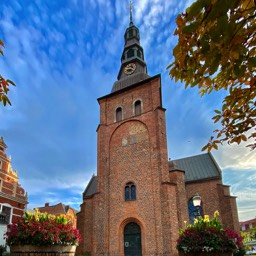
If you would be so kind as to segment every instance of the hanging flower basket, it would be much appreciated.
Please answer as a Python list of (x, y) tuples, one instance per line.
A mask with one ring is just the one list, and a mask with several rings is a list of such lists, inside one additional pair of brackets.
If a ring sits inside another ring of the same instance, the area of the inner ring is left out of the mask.
[(12, 256), (49, 256), (47, 255), (56, 256), (75, 256), (76, 246), (55, 245), (44, 246), (26, 245), (14, 245), (10, 247), (10, 251)]

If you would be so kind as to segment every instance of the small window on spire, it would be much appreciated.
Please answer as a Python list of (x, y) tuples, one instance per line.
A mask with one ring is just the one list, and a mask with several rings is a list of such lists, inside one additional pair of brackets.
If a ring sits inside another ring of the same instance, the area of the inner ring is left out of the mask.
[(119, 106), (116, 110), (116, 122), (118, 122), (122, 120), (122, 108), (120, 107)]
[(134, 56), (134, 49), (129, 49), (127, 53), (127, 58), (130, 58)]

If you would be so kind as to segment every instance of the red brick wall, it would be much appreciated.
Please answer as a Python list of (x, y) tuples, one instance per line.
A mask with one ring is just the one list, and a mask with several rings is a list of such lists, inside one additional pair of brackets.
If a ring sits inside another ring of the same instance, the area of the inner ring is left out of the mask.
[(3, 204), (7, 204), (11, 205), (13, 209), (12, 216), (12, 221), (14, 221), (21, 216), (23, 216), (25, 207), (25, 204), (20, 203), (9, 199), (4, 197), (0, 196), (0, 203)]
[[(86, 219), (86, 211), (88, 216), (93, 216), (93, 229), (92, 250), (93, 256), (108, 252), (112, 256), (116, 255), (122, 256), (124, 248), (123, 231), (126, 224), (132, 221), (140, 225), (142, 234), (142, 247), (143, 255), (170, 254), (174, 249), (178, 227), (177, 205), (176, 198), (176, 186), (168, 184), (169, 179), (165, 119), (165, 110), (161, 107), (160, 77), (156, 76), (147, 83), (122, 92), (99, 100), (101, 117), (98, 129), (98, 185), (99, 193), (93, 197), (94, 204), (93, 215), (88, 214), (93, 209), (86, 202), (81, 207), (81, 211), (78, 215), (78, 226), (89, 226), (90, 218)], [(127, 182), (132, 182), (136, 185), (137, 195), (136, 201), (125, 201), (124, 190)], [(134, 103), (137, 99), (142, 101), (142, 114), (134, 117)], [(115, 112), (118, 106), (123, 108), (123, 120), (115, 123)], [(85, 241), (85, 245), (81, 245), (81, 251), (90, 248), (90, 241)], [(86, 234), (85, 230), (81, 227), (82, 233)]]
[(217, 184), (221, 184), (222, 183), (221, 179), (216, 179), (218, 180), (213, 180), (198, 182), (190, 183), (186, 184), (187, 200), (188, 201), (193, 197), (195, 193), (197, 193), (201, 196), (202, 200), (203, 213), (204, 215), (208, 215), (211, 217), (213, 217), (216, 210), (220, 211), (220, 204), (218, 198), (218, 189)]
[[(135, 222), (141, 227), (142, 243), (142, 255), (171, 255), (175, 256), (177, 252), (175, 248), (178, 235), (178, 229), (183, 226), (183, 221), (188, 219), (188, 201), (195, 193), (199, 193), (202, 198), (204, 213), (213, 216), (215, 210), (222, 211), (219, 203), (221, 190), (217, 185), (222, 183), (221, 179), (197, 183), (190, 183), (185, 185), (183, 172), (177, 170), (169, 174), (168, 164), (165, 119), (165, 111), (161, 105), (160, 77), (156, 76), (143, 84), (99, 99), (100, 109), (100, 124), (97, 130), (98, 134), (98, 163), (97, 177), (98, 183), (98, 193), (90, 199), (85, 199), (77, 216), (78, 220), (77, 225), (84, 238), (83, 243), (78, 247), (79, 252), (91, 251), (93, 256), (102, 255), (120, 256), (124, 255), (124, 226), (130, 222)], [(125, 201), (125, 184), (132, 181), (136, 186), (137, 196), (135, 201)], [(134, 103), (137, 99), (142, 101), (142, 115), (134, 116)], [(123, 111), (123, 120), (115, 123), (115, 112), (119, 106)]]
[(222, 185), (218, 185), (218, 191), (219, 201), (221, 202), (220, 207), (220, 211), (222, 219), (222, 221), (226, 228), (234, 229), (235, 230), (239, 232), (239, 223), (237, 210), (236, 201), (236, 197), (230, 196), (230, 187), (228, 186)]
[(176, 189), (177, 205), (178, 217), (179, 223), (179, 227), (184, 227), (184, 221), (186, 221), (189, 223), (188, 205), (186, 193), (185, 180), (185, 173), (184, 171), (176, 170), (172, 170), (174, 171), (170, 171), (169, 176), (170, 174), (170, 181), (175, 183), (177, 186), (176, 185)]
[(196, 192), (201, 196), (202, 199), (203, 215), (209, 215), (211, 219), (214, 215), (214, 213), (217, 209), (221, 215), (219, 217), (224, 226), (239, 231), (239, 227), (238, 216), (235, 197), (230, 196), (229, 186), (222, 185), (222, 179), (217, 179), (215, 180), (211, 180), (199, 182), (190, 183), (186, 184), (187, 200), (191, 199)]
[(77, 215), (77, 226), (81, 235), (81, 242), (79, 246), (77, 248), (76, 253), (88, 252), (92, 251), (93, 228), (93, 200), (91, 197), (90, 199), (86, 199), (81, 206), (81, 210), (80, 211)]

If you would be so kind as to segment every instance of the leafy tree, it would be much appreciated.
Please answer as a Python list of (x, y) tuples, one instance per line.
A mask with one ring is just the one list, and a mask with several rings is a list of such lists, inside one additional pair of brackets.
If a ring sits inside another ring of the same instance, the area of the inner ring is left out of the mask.
[(178, 36), (178, 43), (174, 49), (173, 53), (175, 60), (168, 66), (171, 78), (185, 82), (185, 88), (198, 86), (200, 95), (210, 94), (213, 90), (218, 91), (222, 89), (227, 90), (227, 96), (224, 98), (221, 110), (215, 110), (216, 114), (212, 119), (216, 122), (221, 122), (221, 129), (215, 130), (215, 136), (211, 137), (209, 142), (202, 150), (206, 150), (218, 149), (218, 144), (222, 144), (225, 141), (230, 144), (235, 143), (240, 144), (241, 141), (247, 141), (248, 138), (252, 138), (253, 144), (248, 145), (252, 150), (256, 148), (256, 78), (256, 0), (197, 0), (183, 13), (178, 15), (176, 21), (177, 27), (174, 34)]
[[(7, 103), (10, 105), (12, 104), (7, 96), (7, 94), (9, 90), (9, 85), (11, 85), (15, 86), (14, 82), (11, 81), (11, 80), (3, 78), (0, 74), (0, 102), (2, 102), (5, 107)], [(2, 48), (3, 46), (4, 48), (4, 44), (2, 40), (0, 40), (0, 53), (3, 57), (4, 55)]]

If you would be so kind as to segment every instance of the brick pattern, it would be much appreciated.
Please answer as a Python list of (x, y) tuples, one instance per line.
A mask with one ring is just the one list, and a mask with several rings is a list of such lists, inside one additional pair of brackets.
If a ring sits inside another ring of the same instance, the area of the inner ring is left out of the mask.
[[(169, 172), (169, 167), (167, 150), (165, 112), (161, 104), (161, 88), (160, 75), (152, 78), (145, 83), (99, 99), (100, 109), (100, 124), (97, 130), (98, 136), (98, 168), (97, 172), (98, 192), (90, 198), (85, 198), (78, 214), (78, 227), (83, 237), (83, 242), (77, 249), (78, 253), (90, 251), (93, 256), (103, 255), (124, 256), (124, 230), (126, 223), (135, 222), (141, 227), (142, 256), (149, 256), (177, 255), (176, 244), (179, 228), (183, 226), (184, 220), (189, 221), (187, 201), (197, 192), (202, 196), (204, 212), (212, 216), (215, 210), (224, 211), (228, 209), (222, 209), (219, 202), (225, 197), (228, 201), (230, 197), (222, 186), (222, 180), (213, 180), (202, 182), (185, 184), (183, 171), (177, 170)], [(125, 201), (125, 185), (129, 182), (136, 184), (136, 201)], [(142, 102), (142, 115), (134, 116), (134, 103), (137, 99)], [(122, 107), (123, 115), (123, 120), (115, 123), (115, 112), (118, 107)], [(235, 217), (234, 200), (228, 210), (233, 209)]]

